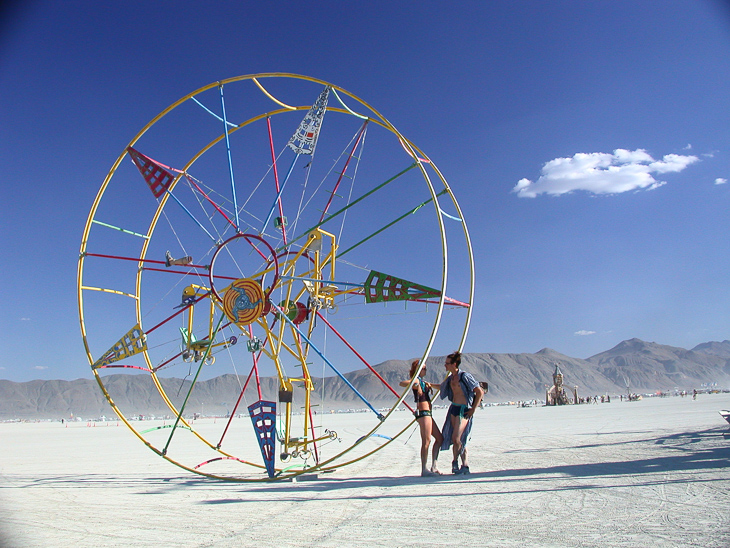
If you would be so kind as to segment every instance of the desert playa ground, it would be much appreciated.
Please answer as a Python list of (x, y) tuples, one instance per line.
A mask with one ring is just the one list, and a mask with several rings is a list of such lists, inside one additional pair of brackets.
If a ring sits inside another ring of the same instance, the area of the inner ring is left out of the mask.
[[(574, 547), (667, 546), (730, 547), (730, 431), (717, 411), (730, 408), (730, 394), (689, 397), (650, 398), (639, 401), (552, 408), (488, 407), (477, 412), (470, 448), (472, 475), (422, 478), (418, 475), (418, 434), (401, 437), (370, 458), (329, 473), (298, 481), (246, 484), (216, 481), (188, 473), (157, 457), (123, 426), (112, 422), (89, 427), (84, 423), (0, 423), (0, 547), (34, 547), (165, 546), (169, 547), (288, 546), (340, 547), (503, 546)], [(442, 455), (441, 468), (447, 470), (451, 456)], [(359, 415), (347, 415), (342, 420), (356, 423)], [(437, 409), (435, 415), (440, 421), (446, 412)]]

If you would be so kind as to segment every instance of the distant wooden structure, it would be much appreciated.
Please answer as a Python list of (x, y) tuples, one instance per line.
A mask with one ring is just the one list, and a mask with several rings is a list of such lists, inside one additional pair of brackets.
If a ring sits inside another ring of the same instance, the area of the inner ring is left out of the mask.
[(548, 406), (565, 405), (578, 402), (577, 391), (577, 386), (574, 387), (573, 394), (574, 397), (572, 403), (563, 384), (563, 375), (559, 367), (558, 363), (556, 363), (553, 375), (553, 385), (546, 392), (546, 405)]

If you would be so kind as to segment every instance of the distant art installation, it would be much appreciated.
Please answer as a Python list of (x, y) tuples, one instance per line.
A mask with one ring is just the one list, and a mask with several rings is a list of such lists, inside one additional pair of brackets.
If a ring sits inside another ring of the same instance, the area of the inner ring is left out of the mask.
[[(216, 81), (182, 97), (148, 122), (121, 151), (100, 187), (84, 227), (78, 262), (77, 293), (82, 340), (93, 375), (116, 414), (154, 453), (185, 470), (210, 477), (238, 481), (269, 481), (338, 468), (373, 454), (409, 428), (411, 413), (396, 414), (386, 435), (375, 434), (398, 408), (410, 408), (404, 399), (411, 389), (394, 390), (371, 364), (385, 360), (381, 347), (406, 332), (402, 347), (425, 362), (444, 320), (457, 338), (449, 347), (462, 350), (469, 330), (475, 282), (472, 249), (463, 213), (448, 183), (433, 161), (368, 103), (332, 83), (296, 74), (264, 73)], [(119, 375), (142, 375), (156, 388), (159, 423), (150, 426), (136, 419), (141, 411), (128, 409), (113, 380)], [(327, 400), (333, 392), (350, 394), (351, 406), (369, 414), (367, 430), (337, 434), (337, 414)], [(234, 375), (238, 392), (216, 406), (204, 400), (202, 380)], [(372, 402), (357, 390), (345, 372), (357, 369), (381, 388), (383, 396)], [(424, 123), (434, 116), (424, 111)]]
[(565, 405), (578, 402), (577, 387), (574, 386), (573, 401), (571, 401), (565, 388), (563, 385), (563, 375), (557, 363), (556, 362), (553, 377), (553, 385), (546, 391), (546, 405), (548, 406)]

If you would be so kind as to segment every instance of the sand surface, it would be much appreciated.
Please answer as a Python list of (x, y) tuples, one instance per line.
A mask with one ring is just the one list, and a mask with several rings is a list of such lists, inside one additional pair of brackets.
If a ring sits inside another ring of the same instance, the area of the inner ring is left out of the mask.
[[(334, 547), (523, 546), (552, 547), (694, 546), (706, 548), (730, 546), (730, 431), (717, 411), (730, 408), (730, 394), (682, 398), (651, 398), (640, 401), (555, 408), (489, 407), (477, 412), (470, 448), (471, 476), (419, 477), (419, 436), (401, 437), (370, 458), (318, 477), (284, 482), (245, 484), (216, 481), (185, 472), (152, 453), (123, 425), (115, 421), (90, 427), (83, 423), (0, 423), (0, 547), (89, 547), (112, 546), (156, 547), (303, 546)], [(449, 469), (450, 455), (441, 455), (441, 469)], [(359, 415), (347, 415), (341, 420), (357, 423)], [(446, 411), (436, 410), (435, 417), (441, 422)]]

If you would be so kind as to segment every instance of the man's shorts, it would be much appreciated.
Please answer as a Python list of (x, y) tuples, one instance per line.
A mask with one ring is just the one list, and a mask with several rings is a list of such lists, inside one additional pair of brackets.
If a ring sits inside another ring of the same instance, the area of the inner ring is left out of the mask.
[(466, 419), (465, 414), (469, 408), (467, 405), (451, 404), (448, 413), (450, 415), (457, 416), (462, 419)]

